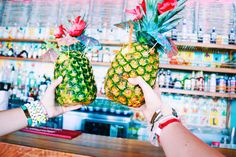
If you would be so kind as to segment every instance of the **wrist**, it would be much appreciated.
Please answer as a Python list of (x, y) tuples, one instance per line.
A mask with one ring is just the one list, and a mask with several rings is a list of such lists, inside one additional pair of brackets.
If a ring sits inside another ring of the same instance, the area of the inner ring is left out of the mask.
[(173, 123), (180, 122), (176, 112), (173, 108), (168, 108), (166, 107), (163, 111), (163, 108), (156, 111), (153, 115), (150, 121), (150, 132), (151, 130), (150, 139), (151, 143), (156, 146), (159, 146), (160, 141), (160, 137), (162, 130)]
[(50, 113), (47, 105), (45, 105), (47, 104), (43, 102), (45, 101), (41, 101), (39, 102), (43, 109), (48, 118), (52, 118), (51, 113)]
[(149, 122), (152, 126), (154, 123), (154, 121), (157, 121), (163, 117), (166, 117), (171, 115), (177, 117), (178, 117), (177, 112), (174, 110), (176, 109), (174, 109), (168, 105), (162, 105), (161, 107), (156, 109), (157, 110), (152, 110), (154, 111), (150, 112), (151, 114)]
[(46, 122), (48, 119), (48, 115), (46, 110), (42, 104), (40, 102), (36, 101), (35, 102), (31, 102), (26, 104), (22, 106), (21, 107), (24, 112), (25, 115), (27, 119), (28, 126), (36, 126), (40, 124), (41, 123), (46, 123)]

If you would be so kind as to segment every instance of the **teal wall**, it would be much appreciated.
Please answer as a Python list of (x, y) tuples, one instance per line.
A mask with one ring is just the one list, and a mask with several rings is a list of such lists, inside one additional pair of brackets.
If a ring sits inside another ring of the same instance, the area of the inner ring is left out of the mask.
[[(234, 99), (231, 103), (231, 119), (230, 124), (231, 130), (233, 126), (234, 127), (236, 128), (236, 99)], [(236, 141), (236, 136), (234, 136), (234, 145)]]
[(231, 116), (230, 127), (233, 128), (231, 127), (236, 127), (236, 100), (234, 100), (236, 99), (232, 100), (231, 105)]

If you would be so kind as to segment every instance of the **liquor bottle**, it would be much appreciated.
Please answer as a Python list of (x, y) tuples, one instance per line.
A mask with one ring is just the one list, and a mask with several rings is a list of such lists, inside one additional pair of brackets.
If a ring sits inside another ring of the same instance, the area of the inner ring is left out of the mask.
[(202, 28), (200, 26), (198, 32), (197, 36), (198, 42), (202, 43), (203, 41), (203, 35)]
[(218, 84), (218, 91), (221, 93), (225, 93), (226, 89), (226, 78), (225, 80), (224, 76), (222, 76), (218, 79), (217, 83), (218, 81), (217, 86)]
[(216, 74), (211, 74), (210, 79), (210, 92), (216, 92)]
[(159, 85), (160, 87), (164, 87), (165, 85), (165, 74), (163, 69), (161, 69), (159, 73), (158, 79), (159, 81)]
[(217, 35), (215, 27), (214, 26), (210, 35), (210, 43), (214, 43), (215, 44), (216, 43), (216, 39)]
[(184, 89), (187, 90), (191, 90), (191, 81), (187, 75), (184, 79)]
[(175, 26), (171, 31), (171, 38), (173, 41), (177, 41), (177, 30)]
[(203, 73), (201, 70), (198, 74), (197, 81), (197, 87), (198, 91), (204, 91), (204, 82)]
[(204, 90), (205, 92), (209, 92), (209, 77), (206, 73), (204, 76)]
[(191, 77), (191, 90), (195, 90), (196, 88), (196, 83), (195, 72), (193, 70)]
[(43, 95), (47, 88), (46, 78), (43, 76), (39, 77), (40, 78), (39, 81), (40, 79), (38, 87), (38, 92), (37, 99), (40, 99), (42, 95)]
[(181, 80), (182, 80), (180, 76), (181, 75), (177, 75), (177, 76), (174, 82), (174, 88), (177, 89), (182, 89), (182, 85)]
[(165, 86), (166, 88), (170, 88), (171, 82), (171, 71), (169, 70), (167, 70), (167, 72), (165, 76)]
[(236, 91), (235, 87), (236, 89), (236, 81), (235, 77), (232, 77), (230, 83), (230, 92), (231, 94), (235, 94), (235, 89)]
[(235, 37), (236, 39), (234, 29), (232, 28), (228, 36), (228, 43), (231, 44), (235, 44)]

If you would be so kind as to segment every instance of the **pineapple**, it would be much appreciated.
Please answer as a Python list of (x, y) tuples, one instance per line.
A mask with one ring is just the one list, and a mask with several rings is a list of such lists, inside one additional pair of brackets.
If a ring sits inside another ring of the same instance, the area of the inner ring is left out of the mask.
[(54, 73), (54, 77), (57, 78), (62, 75), (63, 81), (56, 89), (56, 99), (59, 104), (63, 106), (72, 106), (80, 104), (86, 105), (89, 104), (95, 100), (97, 92), (97, 90), (91, 64), (90, 63), (84, 52), (85, 47), (85, 43), (91, 40), (96, 41), (96, 40), (83, 34), (86, 27), (86, 22), (79, 16), (74, 20), (70, 20), (72, 26), (70, 30), (66, 29), (63, 25), (60, 25), (58, 32), (55, 36), (58, 39), (57, 42), (60, 47), (60, 54), (56, 61), (55, 66)]
[[(133, 14), (136, 16), (132, 23), (133, 24), (136, 37), (136, 42), (130, 44), (124, 47), (117, 53), (108, 70), (105, 81), (104, 87), (106, 95), (109, 99), (127, 106), (136, 108), (144, 104), (145, 100), (141, 88), (137, 85), (133, 85), (128, 82), (128, 78), (132, 78), (140, 76), (152, 87), (154, 87), (158, 71), (159, 63), (159, 53), (167, 53), (171, 56), (177, 52), (177, 50), (172, 41), (162, 34), (166, 32), (177, 26), (179, 19), (181, 18), (172, 18), (179, 12), (184, 9), (184, 4), (187, 0), (182, 0), (176, 1), (176, 4), (170, 4), (167, 2), (160, 0), (143, 0), (141, 4), (132, 10), (127, 10), (126, 12)], [(122, 22), (122, 27), (124, 24)], [(119, 27), (121, 24), (118, 24)]]
[(55, 66), (54, 75), (56, 79), (60, 76), (64, 77), (63, 78), (63, 82), (56, 88), (56, 100), (57, 100), (59, 104), (64, 106), (68, 105), (68, 106), (81, 104), (85, 105), (90, 103), (95, 100), (96, 96), (97, 90), (91, 64), (87, 58), (84, 53), (81, 52), (81, 47), (84, 47), (79, 43), (78, 43), (68, 46), (62, 46), (62, 51), (57, 60)]

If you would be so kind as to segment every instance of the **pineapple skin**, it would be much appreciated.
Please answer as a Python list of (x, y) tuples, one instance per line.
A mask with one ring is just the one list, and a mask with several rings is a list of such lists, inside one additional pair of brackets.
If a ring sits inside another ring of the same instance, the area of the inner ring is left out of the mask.
[(111, 66), (108, 70), (105, 81), (104, 87), (106, 95), (109, 99), (127, 106), (136, 108), (142, 106), (145, 102), (143, 93), (141, 88), (137, 85), (133, 85), (128, 82), (128, 78), (132, 78), (140, 76), (152, 87), (154, 87), (156, 80), (157, 75), (159, 66), (159, 56), (155, 49), (152, 49), (146, 45), (143, 45), (139, 43), (133, 43), (130, 49), (127, 46), (121, 49), (116, 55), (114, 59), (111, 64)]
[(76, 48), (76, 47), (71, 46), (63, 49), (61, 53), (56, 61), (54, 71), (54, 75), (55, 79), (62, 75), (63, 79), (63, 80), (61, 84), (59, 84), (55, 91), (56, 95), (56, 101), (62, 106), (66, 106), (83, 105), (87, 105), (91, 103), (96, 99), (97, 89), (93, 73), (92, 67), (87, 57)]

